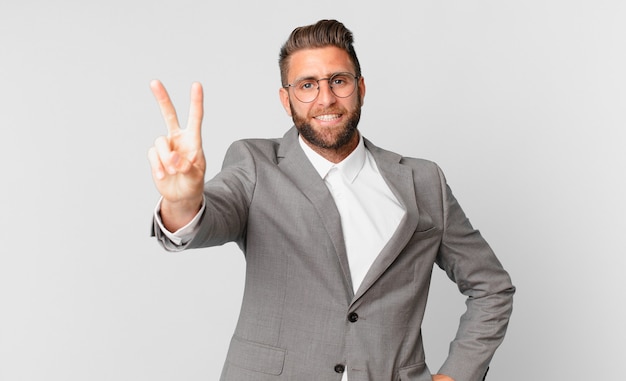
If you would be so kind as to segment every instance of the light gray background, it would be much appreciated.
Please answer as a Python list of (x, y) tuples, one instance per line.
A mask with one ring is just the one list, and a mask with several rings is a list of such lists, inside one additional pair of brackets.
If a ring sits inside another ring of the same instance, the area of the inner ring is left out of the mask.
[[(385, 148), (438, 161), (463, 207), (496, 251), (518, 287), (509, 335), (492, 362), (491, 381), (617, 379), (624, 359), (624, 275), (625, 187), (626, 3), (622, 1), (327, 1), (310, 2), (278, 1), (48, 1), (0, 0), (0, 99), (2, 184), (0, 202), (0, 381), (77, 380), (217, 380), (235, 322), (242, 292), (244, 260), (235, 245), (180, 254), (165, 253), (149, 235), (150, 217), (158, 197), (150, 176), (146, 153), (156, 137), (166, 130), (148, 86), (151, 79), (160, 78), (170, 91), (182, 119), (186, 118), (191, 81), (204, 83), (206, 113), (203, 134), (210, 175), (216, 173), (229, 142), (242, 137), (280, 137), (291, 124), (278, 102), (277, 52), (292, 28), (324, 18), (338, 18), (353, 30), (368, 89), (361, 126), (364, 135)], [(464, 300), (437, 269), (424, 330), (428, 364), (434, 371), (441, 365), (453, 335)]]

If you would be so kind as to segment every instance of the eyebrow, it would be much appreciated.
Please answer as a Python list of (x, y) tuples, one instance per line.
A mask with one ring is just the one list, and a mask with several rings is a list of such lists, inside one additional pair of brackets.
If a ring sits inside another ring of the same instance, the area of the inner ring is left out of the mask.
[(299, 81), (306, 80), (316, 80), (318, 79), (314, 76), (302, 76), (304, 77), (299, 77), (294, 79), (293, 81), (294, 83)]

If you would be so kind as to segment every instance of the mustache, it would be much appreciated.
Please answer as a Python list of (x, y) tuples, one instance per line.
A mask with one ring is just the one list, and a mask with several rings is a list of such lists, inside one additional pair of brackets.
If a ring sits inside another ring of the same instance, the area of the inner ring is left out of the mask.
[(313, 110), (311, 110), (309, 114), (314, 115), (336, 114), (347, 114), (348, 112), (349, 111), (343, 108), (331, 107), (333, 108), (328, 108)]

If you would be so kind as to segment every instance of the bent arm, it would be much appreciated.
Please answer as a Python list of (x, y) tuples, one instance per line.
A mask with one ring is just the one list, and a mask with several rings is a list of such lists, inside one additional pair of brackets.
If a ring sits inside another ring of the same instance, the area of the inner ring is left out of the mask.
[(462, 315), (456, 336), (450, 346), (449, 354), (439, 373), (449, 375), (457, 381), (478, 381), (483, 380), (495, 351), (503, 341), (512, 311), (513, 296), (515, 289), (508, 274), (478, 230), (474, 229), (447, 185), (444, 175), (440, 172), (444, 206), (444, 233), (440, 251), (437, 258), (437, 263), (457, 285), (461, 293), (467, 296), (466, 305), (466, 312)]

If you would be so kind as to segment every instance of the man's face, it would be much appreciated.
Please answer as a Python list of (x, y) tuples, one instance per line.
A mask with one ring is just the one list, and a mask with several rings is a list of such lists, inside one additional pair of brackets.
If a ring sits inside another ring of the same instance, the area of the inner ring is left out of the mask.
[[(359, 77), (357, 87), (352, 95), (346, 98), (340, 98), (333, 94), (327, 81), (319, 81), (319, 92), (316, 99), (309, 103), (303, 103), (294, 96), (292, 88), (280, 88), (280, 94), (281, 102), (286, 111), (292, 118), (301, 135), (309, 144), (324, 149), (338, 149), (353, 141), (355, 137), (365, 90), (365, 85), (363, 79)], [(336, 73), (345, 72), (355, 74), (353, 66), (347, 53), (337, 47), (325, 47), (321, 48), (301, 50), (293, 54), (290, 59), (288, 74), (288, 83), (293, 83), (304, 78), (328, 78)]]

